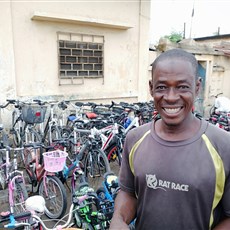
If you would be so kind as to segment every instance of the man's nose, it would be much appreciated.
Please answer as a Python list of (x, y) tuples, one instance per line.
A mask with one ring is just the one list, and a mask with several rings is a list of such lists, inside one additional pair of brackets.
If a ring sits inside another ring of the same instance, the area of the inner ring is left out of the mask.
[(165, 99), (170, 100), (177, 100), (179, 97), (179, 95), (176, 89), (177, 88), (171, 87), (169, 88), (168, 89), (166, 96), (165, 94)]

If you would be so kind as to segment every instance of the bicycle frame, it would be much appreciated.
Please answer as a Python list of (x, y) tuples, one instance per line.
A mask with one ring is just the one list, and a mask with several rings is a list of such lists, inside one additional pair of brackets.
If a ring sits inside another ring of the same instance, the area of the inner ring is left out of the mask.
[[(46, 196), (47, 194), (47, 190), (45, 180), (47, 175), (54, 175), (54, 173), (47, 172), (44, 167), (44, 164), (40, 164), (39, 161), (40, 153), (38, 148), (27, 148), (27, 154), (31, 154), (33, 160), (31, 161), (33, 162), (27, 162), (27, 164), (24, 160), (26, 170), (28, 174), (33, 178), (31, 179), (37, 180), (35, 181), (39, 183), (43, 178), (43, 180), (44, 185)], [(32, 186), (34, 187), (34, 185), (32, 182)], [(28, 157), (28, 156), (29, 155), (25, 156)], [(32, 177), (36, 176), (35, 177), (35, 178)]]
[[(102, 142), (102, 145), (101, 150), (106, 150), (106, 149), (112, 141), (115, 136), (119, 133), (119, 125), (116, 123), (112, 124), (114, 125), (110, 125), (105, 127), (101, 129), (100, 130), (95, 127), (92, 129), (91, 130), (91, 135), (94, 136), (99, 136)], [(105, 134), (103, 134), (107, 132), (110, 134), (107, 137)], [(121, 126), (123, 130), (123, 128), (121, 125), (120, 128)]]

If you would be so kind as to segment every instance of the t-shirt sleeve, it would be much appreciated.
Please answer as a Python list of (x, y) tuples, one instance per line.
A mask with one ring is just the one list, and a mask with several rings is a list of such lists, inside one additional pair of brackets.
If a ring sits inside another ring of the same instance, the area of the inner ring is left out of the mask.
[(132, 140), (130, 133), (128, 133), (128, 135), (126, 137), (123, 150), (122, 157), (122, 162), (119, 175), (119, 181), (121, 190), (131, 193), (135, 193), (134, 182), (134, 176), (130, 168), (129, 160), (129, 156), (131, 148), (130, 146), (129, 148), (130, 142), (131, 138)]
[(230, 177), (229, 177), (226, 179), (224, 193), (222, 199), (222, 205), (224, 213), (224, 215), (230, 217)]

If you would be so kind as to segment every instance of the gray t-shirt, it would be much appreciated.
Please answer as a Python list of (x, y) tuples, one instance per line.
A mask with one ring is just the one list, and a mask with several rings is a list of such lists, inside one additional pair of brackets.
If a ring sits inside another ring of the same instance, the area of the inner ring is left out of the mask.
[(200, 131), (193, 137), (187, 140), (181, 141), (166, 141), (158, 137), (154, 130), (154, 122), (152, 122), (130, 131), (127, 136), (124, 147), (122, 163), (119, 178), (121, 190), (135, 194), (138, 200), (136, 229), (145, 230), (153, 229), (158, 230), (205, 230), (212, 229), (214, 225), (218, 222), (223, 212), (225, 215), (230, 216), (230, 147), (230, 134), (210, 124), (202, 119)]

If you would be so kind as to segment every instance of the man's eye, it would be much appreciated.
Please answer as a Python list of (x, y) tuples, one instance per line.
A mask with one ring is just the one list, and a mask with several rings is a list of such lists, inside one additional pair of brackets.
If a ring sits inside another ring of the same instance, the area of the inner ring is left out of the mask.
[(181, 85), (177, 87), (180, 89), (186, 89), (190, 88), (186, 85)]
[(164, 86), (157, 86), (156, 89), (163, 90), (167, 88)]

